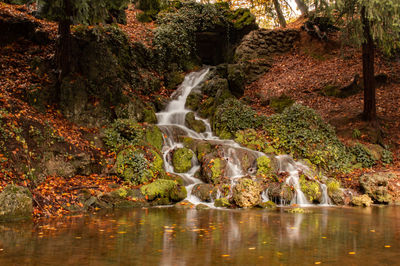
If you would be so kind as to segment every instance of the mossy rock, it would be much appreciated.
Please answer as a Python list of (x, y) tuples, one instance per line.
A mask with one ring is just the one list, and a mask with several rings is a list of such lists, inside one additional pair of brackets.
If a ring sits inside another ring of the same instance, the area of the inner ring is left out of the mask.
[(170, 90), (175, 89), (184, 81), (184, 77), (185, 77), (184, 73), (179, 71), (172, 71), (172, 72), (166, 75), (166, 88)]
[(305, 175), (301, 175), (299, 180), (301, 192), (302, 191), (306, 197), (308, 201), (315, 203), (320, 203), (322, 200), (322, 192), (319, 183), (315, 180), (308, 180), (306, 176)]
[(117, 151), (122, 148), (128, 146), (134, 145), (138, 145), (143, 143), (144, 135), (143, 129), (141, 125), (137, 123), (134, 119), (116, 119), (109, 128), (105, 129), (104, 134), (104, 141), (107, 147), (113, 151)]
[(199, 93), (195, 92), (191, 92), (187, 98), (185, 105), (185, 108), (189, 109), (193, 111), (197, 111), (199, 108), (201, 104), (202, 98), (203, 100), (203, 95)]
[(277, 204), (272, 201), (265, 201), (267, 202), (262, 202), (257, 205), (257, 207), (264, 209), (273, 210), (277, 210)]
[(270, 98), (270, 102), (269, 105), (274, 111), (278, 113), (282, 113), (284, 110), (286, 108), (294, 104), (295, 101), (288, 96), (286, 95), (280, 95), (282, 96)]
[(198, 110), (198, 114), (203, 118), (208, 118), (212, 117), (215, 112), (216, 109), (215, 100), (213, 97), (209, 97), (203, 102), (201, 104)]
[(155, 201), (161, 205), (172, 204), (170, 203), (178, 202), (186, 198), (187, 194), (186, 188), (180, 185), (176, 182), (172, 180), (158, 179), (152, 183), (145, 185), (141, 187), (141, 192), (146, 196), (149, 201)]
[(207, 205), (203, 204), (200, 204), (196, 205), (196, 210), (204, 210), (209, 209), (211, 208)]
[(327, 191), (328, 195), (332, 201), (335, 205), (344, 205), (345, 203), (344, 198), (345, 196), (343, 191), (341, 188), (340, 183), (338, 180), (334, 179), (329, 179), (326, 184), (327, 186)]
[(198, 184), (194, 186), (192, 190), (192, 195), (193, 195), (200, 199), (201, 201), (206, 202), (211, 202), (215, 199), (217, 195), (218, 189), (213, 186), (214, 185), (208, 184)]
[(193, 157), (193, 152), (190, 150), (186, 148), (178, 148), (173, 152), (173, 156), (172, 160), (175, 172), (180, 173), (184, 173), (188, 172), (191, 168), (192, 167), (192, 163), (191, 161)]
[(155, 126), (150, 126), (146, 127), (145, 136), (146, 141), (160, 151), (162, 150), (163, 142), (163, 136), (161, 131), (158, 127), (154, 125)]
[(365, 195), (358, 196), (354, 196), (351, 201), (351, 204), (354, 206), (358, 206), (367, 207), (372, 206), (370, 205), (374, 202), (372, 200), (368, 195), (364, 194)]
[(249, 178), (243, 178), (239, 180), (239, 181), (236, 185), (233, 190), (233, 199), (236, 204), (240, 207), (245, 208), (253, 207), (261, 203), (261, 194), (262, 190), (260, 184), (255, 181), (254, 181)]
[(179, 202), (174, 205), (176, 207), (174, 208), (183, 209), (192, 209), (196, 206), (194, 204), (187, 200), (186, 200)]
[(273, 182), (275, 183), (270, 183), (268, 186), (268, 197), (274, 202), (278, 204), (290, 204), (294, 196), (294, 192), (290, 186), (285, 183)]
[(202, 158), (201, 165), (201, 178), (204, 182), (216, 185), (217, 184), (221, 183), (223, 180), (225, 168), (227, 163), (224, 159), (217, 157), (212, 153), (208, 154)]
[(157, 122), (157, 117), (153, 108), (148, 108), (143, 110), (143, 122), (145, 122), (151, 124), (156, 124)]
[(0, 221), (10, 221), (26, 219), (32, 218), (33, 209), (32, 196), (30, 192), (27, 188), (18, 186), (11, 184), (13, 185), (7, 185), (4, 189), (0, 194)]
[(370, 197), (374, 202), (384, 204), (388, 204), (392, 202), (392, 197), (389, 193), (389, 189), (388, 188), (389, 184), (389, 180), (398, 177), (392, 173), (387, 173), (377, 172), (379, 173), (366, 174), (362, 175), (359, 180), (362, 191)]
[(214, 203), (214, 206), (217, 207), (230, 207), (231, 205), (228, 199), (226, 198), (218, 198), (220, 199), (216, 199)]
[(271, 160), (269, 157), (265, 156), (261, 156), (256, 159), (257, 164), (257, 175), (259, 175), (266, 176), (271, 175), (272, 170), (271, 165)]
[(290, 213), (299, 214), (312, 213), (312, 211), (302, 208), (288, 208), (284, 210), (285, 212)]
[(161, 179), (172, 180), (176, 182), (180, 185), (186, 185), (183, 183), (185, 183), (182, 177), (179, 175), (167, 172), (163, 174), (160, 177)]
[(193, 130), (198, 133), (203, 133), (206, 131), (206, 127), (205, 123), (201, 120), (197, 120), (195, 117), (195, 114), (192, 112), (190, 112), (186, 114), (185, 119), (185, 125), (189, 128)]
[(243, 69), (241, 65), (239, 64), (229, 64), (227, 68), (227, 76), (229, 85), (229, 89), (234, 96), (239, 98), (244, 95), (246, 77)]

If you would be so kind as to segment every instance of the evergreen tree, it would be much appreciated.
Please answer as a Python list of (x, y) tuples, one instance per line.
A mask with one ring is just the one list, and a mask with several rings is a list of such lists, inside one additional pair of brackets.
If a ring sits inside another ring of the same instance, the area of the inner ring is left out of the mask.
[(377, 118), (376, 111), (374, 62), (375, 56), (375, 48), (378, 47), (388, 54), (394, 49), (400, 47), (400, 0), (334, 0), (330, 6), (327, 4), (325, 10), (332, 14), (339, 14), (337, 19), (342, 25), (347, 39), (352, 43), (362, 47), (363, 74), (364, 88), (364, 103), (363, 118), (368, 121), (376, 121)]

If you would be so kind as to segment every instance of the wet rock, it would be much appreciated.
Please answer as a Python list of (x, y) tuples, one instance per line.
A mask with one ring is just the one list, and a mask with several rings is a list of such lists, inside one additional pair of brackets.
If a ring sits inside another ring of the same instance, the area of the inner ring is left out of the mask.
[(175, 172), (179, 173), (183, 173), (187, 172), (191, 169), (192, 165), (191, 161), (193, 156), (193, 152), (190, 150), (186, 148), (177, 148), (173, 153), (173, 155), (172, 160)]
[(196, 206), (192, 203), (186, 200), (179, 202), (175, 204), (175, 208), (182, 209), (191, 209), (195, 207)]
[(167, 173), (162, 174), (160, 177), (162, 179), (171, 180), (175, 181), (179, 184), (182, 185), (186, 185), (183, 183), (185, 183), (182, 177), (179, 175), (167, 172)]
[(278, 204), (290, 204), (294, 196), (294, 192), (291, 187), (284, 183), (274, 182), (275, 183), (270, 183), (268, 186), (268, 197), (274, 202)]
[(240, 207), (245, 208), (253, 207), (257, 205), (261, 202), (261, 194), (262, 190), (260, 184), (254, 181), (249, 178), (243, 178), (239, 180), (239, 181), (236, 185), (233, 190), (233, 199), (236, 204)]
[(201, 173), (201, 178), (204, 182), (212, 184), (218, 184), (222, 182), (224, 177), (226, 165), (227, 165), (227, 161), (217, 156), (213, 153), (204, 156), (201, 161), (201, 168), (200, 175)]
[(336, 205), (344, 205), (345, 203), (345, 196), (344, 192), (340, 187), (340, 183), (338, 180), (334, 179), (329, 179), (327, 182), (327, 189), (328, 195), (333, 203)]
[(303, 192), (307, 199), (309, 201), (313, 203), (320, 203), (322, 200), (322, 192), (320, 186), (320, 185), (317, 180), (310, 179), (303, 174), (302, 174), (299, 181), (300, 183), (300, 188), (302, 192)]
[(217, 188), (210, 184), (198, 184), (194, 186), (192, 190), (192, 195), (193, 195), (199, 198), (201, 201), (206, 202), (211, 202), (216, 198), (217, 194)]
[(202, 133), (206, 131), (206, 127), (205, 123), (201, 120), (197, 120), (195, 117), (195, 114), (192, 112), (190, 112), (186, 114), (185, 119), (185, 125), (189, 128), (193, 130), (198, 133)]
[(217, 207), (230, 207), (231, 205), (228, 199), (226, 198), (218, 198), (220, 199), (216, 199), (214, 203), (214, 206)]
[(207, 205), (203, 204), (199, 204), (196, 206), (196, 210), (200, 210), (209, 209), (211, 208)]
[(358, 196), (354, 196), (352, 199), (351, 203), (353, 206), (357, 206), (370, 207), (373, 202), (371, 198), (368, 195), (364, 194), (365, 195)]
[(141, 192), (146, 196), (148, 200), (155, 204), (160, 205), (166, 205), (171, 204), (175, 202), (178, 202), (186, 198), (187, 192), (185, 187), (172, 180), (158, 179), (152, 183), (145, 185), (141, 187)]
[(362, 191), (370, 197), (374, 202), (388, 204), (392, 202), (392, 196), (389, 194), (388, 189), (389, 180), (398, 177), (392, 173), (377, 172), (379, 173), (373, 173), (365, 174), (360, 177), (360, 184)]
[(277, 210), (277, 206), (274, 202), (270, 201), (266, 201), (268, 202), (262, 202), (257, 205), (257, 207), (264, 209), (273, 210)]
[(197, 92), (194, 92), (190, 93), (187, 99), (185, 104), (185, 108), (195, 111), (197, 111), (199, 107), (201, 104), (202, 98), (203, 98), (202, 94), (201, 94)]
[(0, 221), (8, 221), (24, 219), (31, 218), (33, 213), (32, 196), (30, 192), (27, 188), (14, 185), (7, 185), (4, 189), (0, 194)]

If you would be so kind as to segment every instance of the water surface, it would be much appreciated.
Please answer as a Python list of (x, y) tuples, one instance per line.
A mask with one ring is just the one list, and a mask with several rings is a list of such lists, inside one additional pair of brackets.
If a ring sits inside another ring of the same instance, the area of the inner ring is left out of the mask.
[(397, 265), (400, 259), (400, 207), (348, 208), (312, 208), (313, 214), (291, 214), (283, 212), (270, 212), (263, 210), (182, 210), (174, 208), (160, 208), (138, 209), (110, 213), (72, 217), (54, 221), (44, 220), (37, 223), (27, 222), (22, 223), (0, 224), (0, 265), (232, 265), (313, 265), (317, 263), (333, 265)]

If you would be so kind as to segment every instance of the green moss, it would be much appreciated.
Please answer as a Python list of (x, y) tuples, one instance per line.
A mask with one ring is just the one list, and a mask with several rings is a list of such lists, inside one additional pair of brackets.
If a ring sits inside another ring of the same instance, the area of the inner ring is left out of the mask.
[(157, 118), (155, 112), (152, 108), (147, 108), (143, 110), (143, 122), (146, 122), (152, 124), (156, 124), (157, 122)]
[(268, 202), (263, 202), (258, 205), (258, 207), (265, 209), (275, 210), (277, 209), (277, 205), (274, 202), (270, 201), (266, 201)]
[(301, 175), (300, 178), (300, 188), (301, 190), (309, 201), (312, 202), (320, 202), (322, 194), (319, 183), (317, 181), (311, 180), (307, 180), (305, 176), (306, 175)]
[(153, 159), (150, 165), (150, 170), (152, 171), (153, 175), (153, 177), (156, 173), (160, 173), (164, 171), (163, 166), (163, 160), (161, 156), (158, 152), (154, 151), (151, 151), (152, 155), (153, 155)]
[(180, 173), (184, 173), (190, 170), (192, 166), (191, 160), (192, 160), (193, 155), (192, 151), (186, 148), (180, 148), (176, 150), (175, 150), (173, 154), (173, 164), (175, 172)]
[(190, 112), (186, 114), (185, 119), (185, 125), (189, 128), (193, 130), (198, 133), (202, 133), (206, 131), (206, 127), (205, 123), (201, 120), (197, 120), (195, 117), (195, 114), (192, 112)]
[(327, 183), (327, 187), (328, 195), (332, 195), (338, 192), (339, 190), (340, 192), (340, 182), (338, 180), (334, 179), (329, 179)]
[(212, 175), (211, 179), (214, 184), (217, 184), (219, 181), (222, 174), (221, 163), (221, 159), (219, 158), (217, 158), (212, 161), (211, 169)]
[(309, 210), (307, 210), (303, 208), (288, 208), (290, 209), (285, 209), (285, 212), (290, 213), (303, 214), (307, 213), (311, 213), (311, 211)]
[(146, 141), (159, 150), (161, 150), (163, 145), (163, 138), (161, 130), (156, 126), (151, 126), (146, 128), (146, 132), (145, 135)]
[(199, 115), (204, 118), (210, 118), (215, 113), (215, 109), (216, 109), (214, 100), (216, 100), (212, 97), (209, 97), (202, 103), (199, 110), (198, 111)]
[(171, 202), (177, 202), (186, 198), (187, 193), (185, 187), (178, 185), (176, 181), (163, 179), (158, 179), (152, 183), (145, 185), (141, 187), (141, 191), (146, 197), (147, 195), (148, 200), (153, 201), (157, 199), (161, 200), (160, 202), (167, 204)]
[(230, 207), (231, 205), (228, 199), (226, 198), (218, 198), (220, 199), (216, 199), (214, 203), (214, 206), (217, 207)]
[(199, 93), (192, 92), (188, 97), (186, 101), (185, 106), (186, 108), (191, 110), (196, 111), (198, 110), (202, 100), (203, 96)]
[(295, 101), (288, 96), (286, 95), (282, 95), (278, 97), (274, 97), (270, 99), (270, 106), (274, 111), (278, 113), (282, 113), (284, 110), (286, 108), (294, 104)]
[(171, 73), (167, 74), (166, 79), (166, 88), (170, 90), (175, 89), (179, 86), (178, 85), (182, 83), (184, 79), (184, 73), (180, 71), (172, 71)]
[(197, 156), (198, 160), (201, 160), (204, 156), (212, 151), (212, 148), (210, 143), (206, 142), (202, 143), (200, 143), (197, 147)]
[(256, 161), (257, 161), (257, 174), (265, 176), (270, 174), (271, 172), (271, 159), (266, 156), (260, 156), (262, 157), (258, 157)]

